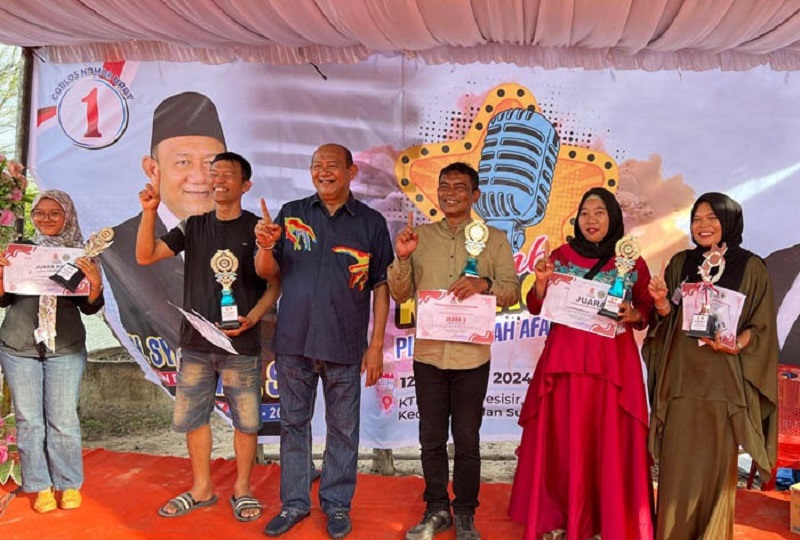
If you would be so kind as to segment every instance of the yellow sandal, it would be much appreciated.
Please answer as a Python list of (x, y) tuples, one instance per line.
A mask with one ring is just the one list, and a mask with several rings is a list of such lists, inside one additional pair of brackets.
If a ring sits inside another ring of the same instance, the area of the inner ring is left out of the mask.
[(43, 513), (51, 512), (57, 508), (56, 500), (52, 489), (46, 489), (48, 490), (39, 491), (33, 507), (36, 512)]
[(82, 502), (82, 497), (78, 489), (66, 489), (62, 494), (61, 503), (61, 507), (63, 510), (76, 509), (80, 507)]

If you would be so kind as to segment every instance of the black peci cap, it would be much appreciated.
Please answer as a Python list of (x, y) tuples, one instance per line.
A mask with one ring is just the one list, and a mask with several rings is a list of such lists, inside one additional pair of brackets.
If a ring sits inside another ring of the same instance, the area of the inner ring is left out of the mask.
[(161, 102), (154, 112), (151, 145), (151, 152), (162, 140), (182, 136), (206, 136), (218, 139), (225, 147), (225, 140), (216, 107), (212, 101), (204, 95), (196, 92), (185, 92), (170, 97)]

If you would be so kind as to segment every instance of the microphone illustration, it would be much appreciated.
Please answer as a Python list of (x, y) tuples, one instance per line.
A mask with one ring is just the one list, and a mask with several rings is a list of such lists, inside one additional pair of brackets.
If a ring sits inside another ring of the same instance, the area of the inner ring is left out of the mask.
[(489, 123), (479, 166), (480, 196), (475, 206), (476, 213), (487, 223), (505, 232), (513, 249), (519, 250), (525, 242), (525, 229), (541, 222), (545, 214), (549, 200), (560, 143), (558, 135), (553, 125), (541, 113), (524, 109), (510, 109), (495, 115)]

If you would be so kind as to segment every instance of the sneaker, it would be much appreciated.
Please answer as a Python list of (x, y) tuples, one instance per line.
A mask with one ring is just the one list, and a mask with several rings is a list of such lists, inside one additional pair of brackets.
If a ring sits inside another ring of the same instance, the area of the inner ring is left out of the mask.
[(449, 510), (440, 510), (438, 511), (426, 511), (421, 522), (416, 525), (407, 531), (405, 538), (407, 540), (431, 540), (433, 536), (449, 529), (452, 524), (452, 519)]
[(284, 509), (270, 521), (266, 526), (264, 530), (264, 534), (271, 537), (276, 537), (282, 535), (287, 532), (304, 519), (310, 515), (310, 512), (303, 513), (294, 509)]
[(37, 497), (33, 507), (37, 513), (46, 513), (55, 510), (57, 507), (57, 503), (53, 492), (51, 488), (37, 492)]
[(455, 528), (456, 532), (456, 540), (481, 540), (481, 536), (476, 530), (474, 524), (474, 516), (467, 514), (456, 514), (454, 517)]
[(351, 521), (348, 513), (341, 511), (337, 511), (328, 515), (327, 530), (328, 534), (332, 539), (337, 540), (342, 539), (350, 533), (352, 529)]
[(65, 510), (72, 509), (76, 509), (80, 507), (82, 503), (82, 497), (78, 489), (68, 489), (63, 491), (61, 501), (60, 507)]

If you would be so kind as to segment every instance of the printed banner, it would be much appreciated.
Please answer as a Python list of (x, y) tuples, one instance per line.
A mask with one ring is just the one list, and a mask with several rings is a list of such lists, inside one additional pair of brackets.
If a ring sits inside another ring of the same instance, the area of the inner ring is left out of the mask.
[[(502, 64), (428, 65), (401, 57), (376, 56), (361, 64), (319, 66), (326, 80), (311, 65), (275, 66), (241, 63), (218, 65), (125, 62), (77, 65), (36, 64), (29, 167), (42, 187), (63, 189), (73, 195), (84, 232), (113, 224), (116, 242), (102, 257), (109, 290), (107, 320), (150, 379), (173, 391), (181, 314), (168, 304), (182, 305), (182, 260), (179, 256), (150, 266), (136, 265), (134, 246), (140, 211), (137, 194), (148, 181), (159, 184), (162, 202), (156, 233), (163, 234), (184, 217), (211, 209), (207, 172), (209, 157), (225, 148), (245, 155), (254, 165), (253, 187), (244, 197), (245, 207), (259, 214), (258, 198), (264, 197), (273, 216), (285, 202), (314, 192), (308, 168), (314, 147), (334, 141), (352, 148), (359, 173), (351, 186), (356, 197), (386, 215), (393, 238), (405, 225), (410, 210), (416, 223), (442, 219), (436, 192), (439, 169), (454, 161), (464, 161), (480, 170), (481, 192), (473, 216), (505, 231), (513, 248), (524, 297), (534, 282), (533, 265), (548, 237), (553, 250), (572, 235), (579, 198), (590, 187), (603, 186), (615, 192), (623, 208), (627, 232), (640, 238), (645, 259), (654, 270), (673, 253), (690, 246), (688, 211), (697, 196), (708, 191), (724, 191), (743, 204), (746, 220), (744, 246), (765, 257), (775, 279), (783, 362), (800, 363), (800, 279), (800, 215), (795, 208), (800, 196), (800, 96), (792, 76), (759, 68), (748, 72), (665, 72), (541, 70)], [(418, 444), (412, 361), (414, 341), (414, 301), (393, 307), (385, 345), (385, 374), (378, 385), (362, 393), (362, 445), (384, 448)], [(523, 303), (497, 312), (492, 357), (492, 370), (482, 434), (484, 440), (517, 440), (519, 408), (550, 325), (545, 319), (529, 315)], [(262, 328), (265, 347), (264, 434), (275, 434), (279, 408), (274, 364), (268, 347), (274, 327), (274, 314)], [(180, 126), (194, 120), (201, 122), (204, 136), (187, 151)], [(198, 112), (168, 125), (158, 120), (175, 103)], [(325, 435), (321, 395), (313, 427), (316, 440)]]

